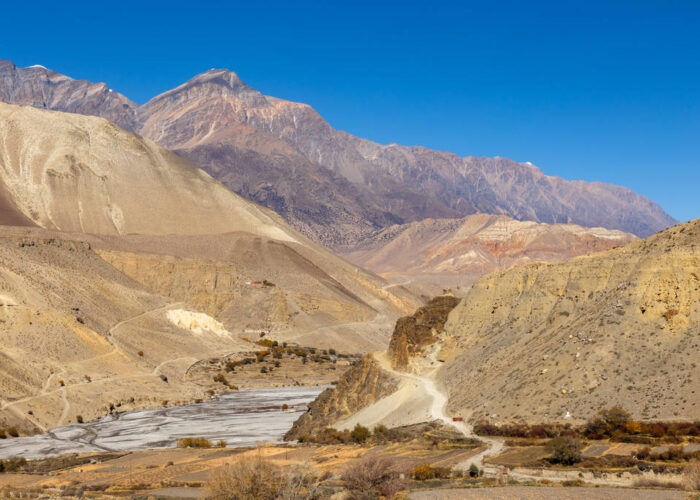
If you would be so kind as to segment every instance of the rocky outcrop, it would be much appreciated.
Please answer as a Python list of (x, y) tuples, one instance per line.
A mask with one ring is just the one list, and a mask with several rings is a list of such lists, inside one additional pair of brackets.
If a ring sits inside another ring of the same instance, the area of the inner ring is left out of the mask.
[(297, 440), (330, 426), (334, 423), (347, 417), (385, 397), (393, 393), (398, 388), (398, 380), (394, 376), (383, 370), (371, 355), (366, 355), (343, 375), (337, 385), (322, 392), (315, 401), (310, 404), (309, 410), (299, 418), (285, 436), (285, 440)]
[(449, 392), (449, 412), (454, 415), (471, 415), (472, 420), (487, 416), (492, 420), (522, 419), (530, 422), (560, 420), (567, 416), (580, 421), (588, 418), (601, 408), (621, 405), (639, 419), (700, 419), (700, 379), (697, 375), (700, 356), (700, 224), (699, 219), (672, 228), (646, 239), (609, 251), (554, 264), (533, 264), (487, 275), (478, 280), (451, 315), (444, 331), (456, 339), (456, 349), (437, 374)]
[(83, 80), (76, 80), (38, 65), (18, 69), (11, 61), (0, 60), (0, 101), (20, 105), (26, 105), (40, 108), (103, 117), (127, 130), (135, 130), (135, 118), (136, 104), (103, 83), (95, 83)]
[(442, 295), (432, 299), (428, 304), (418, 309), (413, 315), (400, 318), (397, 322), (389, 345), (388, 352), (393, 368), (401, 371), (407, 369), (411, 358), (422, 352), (424, 348), (437, 341), (436, 335), (442, 331), (449, 314), (459, 303), (459, 299), (451, 295)]
[(533, 262), (556, 262), (577, 256), (606, 250), (626, 244), (637, 239), (633, 234), (599, 228), (586, 228), (572, 224), (548, 224), (517, 220), (504, 216), (479, 214), (460, 219), (429, 219), (408, 224), (390, 227), (358, 244), (349, 252), (340, 252), (350, 261), (384, 275), (396, 277), (396, 281), (439, 281), (452, 285), (469, 285), (483, 274)]
[(657, 205), (625, 188), (608, 184), (566, 180), (544, 175), (536, 166), (502, 158), (464, 157), (420, 147), (381, 145), (334, 129), (310, 106), (263, 95), (240, 80), (236, 74), (225, 70), (212, 69), (138, 107), (102, 85), (76, 81), (41, 68), (16, 69), (10, 62), (0, 63), (0, 100), (102, 116), (167, 146), (227, 184), (234, 191), (280, 212), (296, 229), (329, 246), (349, 246), (388, 226), (431, 218), (455, 218), (476, 213), (504, 214), (515, 219), (551, 223), (566, 223), (621, 230), (645, 237), (676, 222)]

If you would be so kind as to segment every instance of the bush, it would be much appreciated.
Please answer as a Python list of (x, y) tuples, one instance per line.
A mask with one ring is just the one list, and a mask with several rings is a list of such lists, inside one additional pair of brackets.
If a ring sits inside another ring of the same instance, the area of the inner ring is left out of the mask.
[(19, 437), (19, 432), (16, 427), (9, 427), (7, 430), (7, 434), (13, 437)]
[(684, 468), (683, 475), (683, 484), (686, 489), (691, 490), (700, 490), (700, 461), (695, 461)]
[[(414, 467), (412, 474), (415, 480), (423, 481), (431, 479), (442, 479), (449, 478), (452, 473), (451, 469), (444, 467), (433, 467), (427, 464)], [(477, 476), (478, 474), (478, 467), (477, 469)]]
[(370, 434), (369, 429), (357, 423), (352, 431), (350, 436), (353, 442), (358, 443), (363, 443), (369, 438)]
[(77, 415), (76, 418), (76, 422), (80, 424), (81, 424), (85, 421), (84, 420), (82, 416), (83, 415)]
[(475, 478), (479, 476), (480, 472), (478, 466), (474, 463), (472, 463), (469, 468), (469, 476), (473, 478)]
[(216, 382), (220, 383), (227, 386), (229, 385), (227, 380), (223, 374), (222, 373), (218, 373), (213, 377), (213, 381)]
[(212, 444), (210, 440), (201, 437), (199, 438), (184, 438), (177, 441), (177, 448), (211, 448)]
[(575, 464), (581, 460), (581, 452), (582, 446), (580, 440), (577, 438), (569, 436), (561, 436), (552, 439), (548, 442), (546, 447), (552, 454), (550, 461), (567, 465)]
[(306, 499), (313, 500), (319, 498), (318, 487), (319, 479), (315, 476), (304, 466), (288, 466), (281, 469), (258, 456), (256, 457), (244, 457), (213, 471), (207, 484), (208, 497), (217, 500), (299, 500)]
[(16, 472), (23, 468), (27, 463), (26, 459), (22, 458), (12, 458), (14, 459), (4, 460), (6, 461), (0, 460), (0, 472)]
[(385, 425), (381, 424), (380, 424), (376, 426), (375, 425), (373, 432), (374, 435), (379, 437), (387, 433), (388, 429)]
[(343, 482), (349, 493), (350, 498), (354, 500), (371, 500), (378, 499), (383, 496), (391, 500), (403, 487), (404, 483), (398, 470), (393, 467), (390, 461), (383, 457), (367, 456), (360, 460), (350, 465), (342, 475)]
[(0, 439), (6, 439), (7, 437), (7, 436), (4, 429), (0, 428)]
[(227, 446), (227, 442), (224, 440), (219, 440), (216, 444), (217, 447), (220, 448), (226, 448)]

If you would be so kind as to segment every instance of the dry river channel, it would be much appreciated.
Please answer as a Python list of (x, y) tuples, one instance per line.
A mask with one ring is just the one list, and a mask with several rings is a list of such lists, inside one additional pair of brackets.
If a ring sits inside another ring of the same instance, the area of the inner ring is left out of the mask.
[[(215, 442), (223, 439), (231, 447), (249, 446), (261, 443), (279, 442), (298, 417), (325, 387), (283, 387), (245, 390), (221, 396), (211, 401), (172, 407), (127, 412), (104, 417), (95, 421), (58, 427), (39, 435), (0, 440), (0, 459), (19, 457), (37, 459), (68, 453), (112, 451), (124, 451), (175, 447), (178, 439), (189, 437), (203, 437)], [(287, 404), (290, 410), (281, 410), (282, 404)]]

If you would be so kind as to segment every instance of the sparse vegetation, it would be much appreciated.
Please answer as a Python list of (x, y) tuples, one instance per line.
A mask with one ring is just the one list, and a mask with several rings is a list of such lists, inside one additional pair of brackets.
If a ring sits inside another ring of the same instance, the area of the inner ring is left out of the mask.
[[(451, 477), (453, 471), (449, 468), (443, 467), (434, 467), (427, 464), (423, 464), (413, 468), (412, 473), (413, 478), (419, 481), (424, 481), (432, 479), (445, 479)], [(478, 468), (477, 473), (478, 475)]]
[(686, 489), (691, 490), (700, 490), (700, 459), (693, 462), (684, 468), (683, 475), (683, 485)]
[(351, 431), (350, 436), (353, 442), (358, 443), (363, 443), (369, 438), (370, 434), (369, 429), (357, 423), (353, 430)]
[(569, 424), (525, 424), (515, 423), (500, 425), (495, 425), (485, 421), (478, 422), (474, 427), (474, 432), (479, 435), (518, 438), (543, 439), (564, 436), (575, 436), (592, 440), (613, 439), (617, 441), (643, 444), (666, 443), (676, 443), (681, 441), (684, 436), (691, 437), (700, 437), (700, 421), (690, 422), (656, 421), (639, 421), (632, 419), (629, 413), (620, 407), (600, 410), (597, 415), (583, 426), (574, 427)]
[(211, 474), (207, 487), (209, 493), (208, 497), (217, 500), (276, 500), (280, 499), (299, 500), (305, 499), (312, 500), (320, 498), (319, 488), (320, 478), (310, 472), (308, 468), (303, 466), (289, 466), (282, 468), (274, 465), (258, 456), (241, 458), (216, 470)]
[(27, 463), (26, 459), (22, 458), (15, 458), (11, 459), (5, 460), (0, 460), (0, 473), (5, 472), (16, 472), (22, 469)]
[(478, 477), (481, 473), (478, 467), (475, 463), (472, 463), (469, 468), (468, 472), (470, 477), (474, 478)]
[(395, 468), (387, 458), (370, 455), (350, 465), (342, 475), (343, 482), (349, 493), (350, 498), (354, 500), (363, 500), (378, 499), (382, 497), (389, 499), (393, 498), (404, 486), (400, 471)]
[(177, 441), (177, 448), (211, 448), (212, 446), (211, 441), (205, 438), (200, 437), (198, 438), (184, 438)]
[(582, 446), (581, 442), (578, 438), (570, 436), (560, 436), (554, 438), (547, 443), (547, 449), (553, 454), (549, 461), (566, 465), (573, 465), (581, 460), (581, 454)]

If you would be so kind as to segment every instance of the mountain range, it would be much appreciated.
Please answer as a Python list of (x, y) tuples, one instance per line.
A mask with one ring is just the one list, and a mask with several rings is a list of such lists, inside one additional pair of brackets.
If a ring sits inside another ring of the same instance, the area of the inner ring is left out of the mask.
[(624, 245), (637, 239), (633, 234), (601, 228), (587, 228), (572, 224), (549, 224), (515, 220), (509, 217), (500, 215), (476, 214), (460, 219), (429, 219), (390, 227), (357, 243), (351, 252), (341, 253), (348, 260), (373, 271), (397, 283), (432, 283), (436, 285), (458, 287), (471, 285), (480, 275), (533, 262), (555, 262)]
[(75, 80), (39, 66), (19, 68), (9, 61), (0, 61), (0, 100), (10, 103), (104, 117), (126, 129), (148, 137), (211, 174), (237, 193), (274, 210), (301, 232), (331, 248), (351, 250), (358, 242), (390, 226), (427, 219), (457, 218), (477, 213), (506, 215), (515, 219), (549, 223), (566, 223), (620, 230), (644, 237), (675, 223), (658, 205), (626, 188), (598, 182), (571, 181), (545, 175), (531, 163), (520, 163), (504, 158), (463, 157), (418, 146), (381, 145), (332, 128), (311, 106), (264, 95), (244, 83), (235, 73), (214, 68), (140, 106), (102, 83)]

